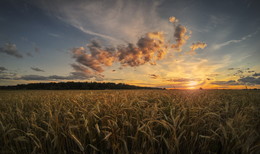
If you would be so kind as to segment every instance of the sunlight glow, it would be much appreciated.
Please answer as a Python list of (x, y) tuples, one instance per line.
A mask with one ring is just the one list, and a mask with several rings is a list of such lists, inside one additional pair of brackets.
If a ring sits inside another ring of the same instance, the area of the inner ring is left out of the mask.
[(195, 89), (195, 86), (199, 83), (196, 81), (191, 81), (187, 84), (189, 90), (190, 89)]

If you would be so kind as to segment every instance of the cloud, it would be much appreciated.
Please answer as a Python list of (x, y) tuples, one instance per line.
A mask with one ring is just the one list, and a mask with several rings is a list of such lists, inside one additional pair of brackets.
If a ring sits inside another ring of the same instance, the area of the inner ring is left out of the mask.
[(71, 64), (72, 68), (73, 66), (74, 72), (71, 73), (73, 78), (82, 79), (86, 79), (95, 78), (97, 80), (103, 80), (103, 78), (104, 76), (94, 71), (92, 71), (88, 69), (84, 66), (76, 64)]
[(211, 84), (218, 85), (245, 85), (243, 83), (235, 81), (236, 80), (230, 80), (228, 81), (217, 81), (211, 82)]
[(15, 73), (13, 73), (9, 72), (7, 68), (0, 66), (0, 79), (2, 80), (6, 80), (15, 78), (17, 74)]
[(198, 43), (193, 43), (190, 47), (192, 51), (193, 51), (200, 48), (200, 49), (204, 49), (207, 45), (206, 43), (202, 42), (196, 42)]
[(49, 33), (47, 34), (53, 37), (60, 38), (61, 36), (59, 34), (53, 33)]
[(173, 23), (177, 23), (178, 21), (179, 20), (175, 18), (177, 17), (172, 16), (170, 17), (169, 18), (169, 22)]
[(228, 68), (228, 70), (235, 70), (237, 68)]
[(30, 57), (34, 57), (33, 56), (30, 52), (27, 52), (26, 55)]
[(195, 42), (197, 43), (192, 43), (191, 47), (190, 45), (191, 51), (190, 49), (189, 53), (194, 54), (195, 52), (195, 50), (200, 49), (198, 48), (203, 49), (208, 45), (206, 43), (202, 42)]
[(18, 80), (24, 80), (33, 81), (31, 80), (36, 81), (48, 81), (65, 80), (83, 80), (95, 78), (95, 79), (100, 81), (103, 78), (99, 77), (82, 72), (78, 71), (74, 71), (76, 72), (71, 72), (71, 74), (67, 76), (52, 75), (50, 76), (33, 75), (26, 75), (19, 77), (9, 78), (7, 79)]
[[(35, 74), (27, 75), (17, 75), (16, 73), (12, 73), (5, 72), (3, 71), (8, 70), (3, 67), (0, 67), (0, 79), (17, 80), (24, 80), (31, 81), (29, 80), (40, 81), (48, 81), (67, 80), (81, 80), (94, 79), (98, 81), (99, 81), (103, 80), (103, 76), (86, 68), (83, 66), (75, 64), (71, 64), (72, 67), (74, 71), (72, 72), (68, 75), (63, 76), (57, 75), (44, 76), (40, 75), (33, 75)], [(37, 71), (45, 71), (43, 70), (35, 67), (31, 67), (32, 70)]]
[[(259, 76), (260, 76), (260, 73), (256, 73), (252, 75), (256, 77)], [(250, 71), (253, 72), (255, 71)]]
[(200, 79), (196, 78), (197, 79), (187, 78), (172, 78), (174, 79), (169, 79), (166, 81), (173, 82), (180, 82), (184, 83), (192, 81), (200, 81)]
[[(83, 46), (72, 49), (72, 55), (77, 65), (83, 66), (93, 73), (103, 73), (106, 67), (119, 64), (122, 69), (124, 66), (136, 67), (147, 64), (156, 64), (157, 61), (163, 59), (168, 50), (178, 51), (182, 51), (182, 48), (190, 37), (190, 31), (184, 26), (178, 23), (177, 25), (178, 20), (174, 17), (170, 17), (169, 20), (161, 17), (158, 10), (161, 1), (155, 0), (144, 1), (122, 0), (91, 1), (85, 0), (78, 0), (77, 3), (67, 0), (57, 0), (49, 1), (40, 0), (31, 2), (36, 5), (47, 13), (72, 26), (89, 35), (95, 36), (96, 37), (103, 42), (101, 46), (99, 42), (97, 46), (92, 40), (87, 46)], [(173, 28), (174, 25), (174, 42), (169, 42)], [(110, 44), (114, 49), (105, 48)]]
[(19, 78), (16, 79), (20, 80), (49, 80), (48, 77), (37, 75), (25, 75)]
[(173, 48), (177, 50), (178, 51), (182, 51), (181, 47), (183, 46), (190, 37), (190, 35), (187, 35), (187, 29), (186, 27), (179, 24), (175, 29), (174, 36), (176, 43), (177, 44), (173, 44), (172, 47)]
[(233, 76), (237, 76), (242, 77), (244, 73), (244, 71), (239, 69), (239, 70), (236, 71), (233, 75)]
[(134, 67), (146, 64), (146, 63), (155, 64), (157, 60), (161, 60), (167, 52), (167, 45), (165, 44), (165, 40), (164, 36), (162, 32), (150, 32), (152, 33), (147, 33), (142, 37), (138, 40), (136, 44), (121, 45), (116, 48), (104, 48), (97, 40), (93, 40), (85, 47), (81, 47), (72, 49), (73, 58), (77, 61), (76, 62), (97, 72), (101, 74), (104, 70), (103, 67), (113, 65), (114, 62), (119, 62), (123, 66), (129, 66)]
[(215, 44), (213, 47), (213, 49), (215, 49), (216, 50), (228, 45), (236, 43), (240, 43), (240, 42), (248, 39), (255, 35), (258, 31), (257, 29), (257, 31), (251, 34), (245, 36), (240, 39), (236, 40), (230, 40), (219, 44)]
[(149, 74), (150, 78), (155, 79), (161, 78), (160, 77), (160, 76), (156, 74)]
[(23, 55), (19, 53), (17, 49), (15, 44), (7, 43), (2, 47), (0, 47), (0, 53), (4, 53), (18, 58), (22, 58), (23, 56)]
[(254, 84), (259, 85), (260, 83), (260, 77), (254, 78), (256, 77), (251, 77), (247, 76), (249, 77), (243, 77), (238, 80), (240, 82), (246, 83), (249, 84)]
[(211, 77), (215, 77), (220, 75), (216, 73), (212, 73), (214, 74), (209, 74), (205, 76)]
[(35, 46), (34, 51), (37, 53), (41, 52), (40, 51), (40, 49), (36, 47)]
[(124, 66), (133, 66), (131, 67), (142, 65), (148, 63), (152, 64), (156, 64), (156, 61), (159, 60), (163, 59), (164, 56), (167, 52), (167, 47), (168, 47), (165, 43), (164, 36), (162, 32), (151, 32), (153, 33), (148, 33), (143, 37), (139, 39), (136, 45), (130, 44), (127, 45), (129, 46), (122, 46), (118, 48), (118, 52), (117, 53), (118, 57), (118, 61)]
[(171, 45), (171, 47), (175, 49), (175, 50), (180, 52), (181, 50), (182, 52), (182, 46), (186, 44), (186, 42), (190, 37), (191, 31), (189, 31), (189, 35), (187, 34), (188, 32), (187, 28), (184, 26), (180, 24), (179, 23), (176, 27), (176, 25), (179, 21), (176, 17), (173, 16), (169, 17), (169, 22), (172, 23), (173, 23), (174, 32), (173, 37), (175, 39), (176, 43)]
[(233, 80), (225, 81), (219, 81), (211, 82), (211, 84), (220, 85), (260, 85), (260, 77), (254, 77), (249, 76), (245, 77), (240, 77), (237, 81)]
[(4, 67), (0, 66), (0, 73), (5, 72), (7, 69)]
[(157, 10), (158, 7), (161, 2), (156, 0), (146, 1), (120, 0), (93, 1), (83, 0), (78, 0), (77, 3), (73, 2), (69, 0), (59, 0), (47, 1), (43, 0), (33, 1), (31, 0), (31, 3), (34, 4), (48, 13), (52, 15), (87, 34), (99, 37), (114, 43), (116, 44), (120, 44), (126, 41), (131, 43), (136, 42), (138, 37), (144, 33), (152, 31), (156, 31), (160, 30), (167, 31), (171, 30), (171, 26), (168, 21), (160, 17)]
[(45, 72), (45, 71), (39, 68), (35, 67), (31, 67), (32, 70), (39, 72)]
[(49, 76), (33, 75), (26, 75), (16, 78), (13, 79), (15, 80), (30, 80), (28, 81), (32, 80), (37, 81), (41, 81), (48, 80), (46, 81), (51, 80), (71, 80), (76, 79), (71, 77), (73, 76), (63, 76), (53, 75)]
[(111, 66), (113, 63), (115, 58), (114, 53), (113, 53), (110, 51), (102, 48), (100, 44), (100, 43), (95, 40), (92, 40), (90, 44), (87, 45), (87, 48), (83, 47), (75, 48), (72, 50), (73, 55), (73, 59), (74, 57), (78, 63), (87, 67), (91, 68), (91, 69), (100, 73), (104, 71), (103, 66)]
[(250, 70), (252, 71), (248, 71), (248, 73), (254, 73), (256, 71)]
[(0, 79), (5, 80), (12, 79), (16, 77), (18, 75), (15, 73), (6, 72), (6, 70), (2, 70), (4, 71), (0, 71)]

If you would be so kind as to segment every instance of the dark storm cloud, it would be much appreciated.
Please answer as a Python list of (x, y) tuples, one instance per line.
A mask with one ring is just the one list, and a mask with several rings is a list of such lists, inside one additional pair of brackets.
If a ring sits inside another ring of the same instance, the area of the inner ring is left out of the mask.
[(35, 67), (31, 67), (32, 70), (39, 72), (45, 72), (45, 71), (39, 68)]
[(15, 44), (7, 43), (2, 47), (0, 47), (0, 53), (4, 53), (18, 58), (22, 58), (23, 57), (21, 53), (19, 53), (19, 51), (17, 49)]

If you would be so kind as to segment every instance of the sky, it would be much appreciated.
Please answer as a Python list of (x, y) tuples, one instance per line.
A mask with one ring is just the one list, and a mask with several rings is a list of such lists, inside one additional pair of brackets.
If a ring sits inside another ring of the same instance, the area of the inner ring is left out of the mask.
[(0, 0), (0, 85), (11, 85), (44, 82), (63, 82), (70, 81), (81, 82), (90, 81), (123, 83), (140, 86), (185, 89), (197, 89), (201, 87), (205, 89), (230, 89), (260, 88), (260, 1), (254, 0), (73, 0)]

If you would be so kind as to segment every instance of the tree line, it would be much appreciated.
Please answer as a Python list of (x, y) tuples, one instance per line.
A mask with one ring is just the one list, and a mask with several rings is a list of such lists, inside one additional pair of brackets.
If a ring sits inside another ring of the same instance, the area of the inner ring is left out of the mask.
[(122, 83), (101, 82), (62, 82), (54, 83), (56, 82), (52, 82), (48, 83), (34, 83), (24, 84), (20, 84), (13, 86), (0, 86), (0, 89), (5, 90), (97, 90), (116, 89), (160, 89), (162, 88), (143, 87), (131, 85), (126, 84)]

